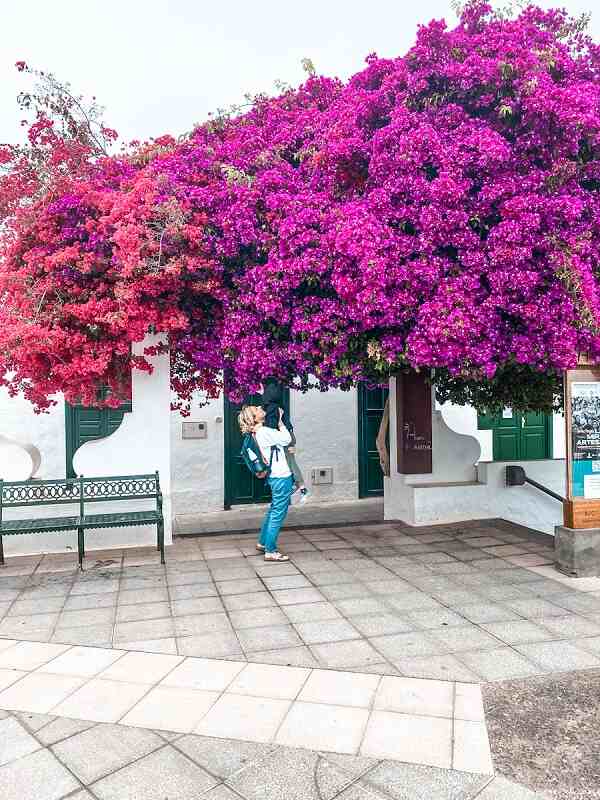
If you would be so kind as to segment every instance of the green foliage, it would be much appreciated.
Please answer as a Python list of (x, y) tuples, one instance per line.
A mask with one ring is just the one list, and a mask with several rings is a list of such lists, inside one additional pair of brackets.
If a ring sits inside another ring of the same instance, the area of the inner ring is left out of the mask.
[(452, 376), (446, 369), (436, 369), (433, 379), (438, 401), (442, 403), (449, 402), (459, 405), (471, 405), (482, 413), (500, 413), (504, 407), (511, 407), (518, 412), (537, 411), (547, 413), (562, 410), (563, 401), (562, 374), (555, 372), (538, 372), (528, 366), (512, 363), (499, 369), (493, 379), (476, 378), (463, 378)]

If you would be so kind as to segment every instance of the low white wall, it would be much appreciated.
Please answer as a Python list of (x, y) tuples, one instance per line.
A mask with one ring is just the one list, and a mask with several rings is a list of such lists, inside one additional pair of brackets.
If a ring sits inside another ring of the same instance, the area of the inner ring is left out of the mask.
[[(478, 465), (479, 483), (454, 485), (450, 484), (411, 485), (398, 480), (386, 479), (385, 519), (399, 519), (411, 525), (439, 525), (467, 520), (500, 518), (546, 533), (554, 534), (555, 525), (562, 525), (562, 504), (532, 486), (506, 486), (505, 474), (506, 464), (493, 462)], [(546, 461), (531, 461), (513, 462), (521, 465), (530, 477), (559, 494), (564, 494), (564, 461), (560, 459), (550, 459)]]
[(477, 430), (477, 412), (472, 408), (445, 404), (433, 412), (432, 443), (433, 472), (427, 475), (402, 475), (397, 472), (395, 410), (396, 397), (395, 383), (392, 379), (390, 386), (390, 412), (391, 474), (385, 481), (384, 515), (386, 519), (398, 519), (413, 525), (441, 524), (465, 520), (501, 518), (548, 533), (554, 533), (554, 527), (562, 521), (562, 504), (532, 486), (506, 487), (505, 472), (508, 463), (520, 464), (530, 477), (561, 495), (565, 494), (565, 463), (558, 455), (564, 454), (564, 420), (559, 414), (555, 417), (553, 429), (555, 459), (518, 462), (492, 462), (492, 455), (492, 432)]
[[(553, 534), (556, 525), (561, 525), (563, 521), (562, 504), (533, 486), (507, 487), (505, 481), (506, 463), (495, 462), (478, 465), (479, 480), (485, 485), (493, 515), (534, 529)], [(564, 458), (534, 461), (510, 462), (523, 467), (528, 476), (562, 496), (566, 495), (566, 468)]]
[[(403, 481), (401, 476), (386, 479), (385, 510), (385, 519), (398, 519), (415, 526), (452, 523), (469, 520), (500, 518), (553, 535), (555, 526), (562, 524), (562, 504), (532, 486), (507, 487), (505, 481), (506, 463), (490, 462), (478, 464), (478, 483), (412, 485)], [(538, 461), (510, 462), (522, 466), (530, 477), (561, 495), (565, 492), (564, 459)]]

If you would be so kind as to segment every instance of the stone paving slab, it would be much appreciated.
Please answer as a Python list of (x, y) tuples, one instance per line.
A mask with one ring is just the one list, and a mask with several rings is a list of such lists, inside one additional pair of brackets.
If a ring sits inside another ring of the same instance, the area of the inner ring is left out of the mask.
[[(0, 796), (5, 800), (122, 800), (129, 797), (138, 800), (282, 800), (472, 800), (477, 797), (493, 800), (533, 800), (539, 796), (504, 778), (359, 756), (327, 753), (272, 744), (262, 744), (199, 736), (194, 734), (181, 735), (116, 725), (87, 723), (85, 731), (76, 729), (69, 720), (52, 716), (18, 716), (0, 712), (1, 721), (10, 727), (12, 741), (26, 741), (28, 753), (14, 749), (6, 763), (0, 765)], [(53, 740), (58, 733), (59, 737), (50, 747), (44, 742)]]
[[(531, 644), (569, 642), (565, 668), (600, 667), (600, 656), (593, 642), (600, 636), (600, 579), (573, 579), (559, 574), (552, 565), (552, 538), (496, 520), (412, 529), (396, 522), (283, 531), (280, 547), (290, 550), (289, 564), (266, 564), (254, 549), (255, 533), (176, 539), (165, 566), (158, 565), (154, 549), (142, 548), (89, 555), (83, 574), (65, 554), (9, 559), (0, 572), (0, 651), (4, 639), (144, 651), (170, 655), (242, 659), (252, 662), (379, 672), (383, 674), (463, 680), (495, 680), (559, 669), (561, 658), (549, 658), (552, 646), (540, 651)], [(497, 650), (505, 654), (507, 668), (490, 666), (490, 653)]]
[[(8, 674), (13, 673), (13, 681), (0, 692), (0, 708), (127, 727), (133, 746), (138, 746), (134, 728), (200, 734), (209, 737), (285, 745), (298, 748), (403, 761), (484, 774), (493, 772), (479, 685), (352, 672), (228, 661), (74, 646), (66, 649), (49, 643), (15, 642), (0, 654)], [(117, 752), (124, 758), (128, 747), (97, 744), (102, 752)], [(77, 733), (77, 741), (101, 737), (101, 728)], [(27, 738), (8, 746), (8, 757), (31, 744)], [(97, 769), (109, 759), (99, 756), (90, 759), (90, 768)], [(15, 663), (24, 669), (10, 669)], [(80, 767), (85, 769), (86, 755)]]

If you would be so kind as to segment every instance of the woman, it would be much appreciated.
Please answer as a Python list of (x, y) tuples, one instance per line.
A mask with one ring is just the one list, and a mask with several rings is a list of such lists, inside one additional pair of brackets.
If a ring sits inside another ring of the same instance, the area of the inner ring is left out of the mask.
[(267, 479), (272, 495), (272, 501), (263, 522), (258, 542), (256, 546), (259, 552), (264, 552), (265, 562), (282, 562), (290, 559), (277, 550), (277, 540), (288, 510), (294, 485), (292, 474), (288, 465), (284, 448), (290, 444), (291, 436), (282, 421), (282, 413), (280, 409), (278, 428), (274, 429), (264, 426), (265, 412), (263, 408), (255, 406), (247, 406), (241, 409), (238, 419), (242, 434), (250, 433), (254, 435), (266, 463), (270, 465), (270, 472)]

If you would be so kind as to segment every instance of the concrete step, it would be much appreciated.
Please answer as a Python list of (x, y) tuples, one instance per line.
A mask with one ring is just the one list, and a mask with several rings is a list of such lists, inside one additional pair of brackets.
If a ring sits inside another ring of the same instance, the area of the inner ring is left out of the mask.
[[(308, 500), (305, 504), (291, 507), (285, 522), (284, 528), (338, 525), (348, 523), (370, 523), (383, 521), (384, 502), (382, 497), (331, 503), (316, 503)], [(205, 533), (218, 533), (254, 530), (260, 527), (267, 508), (266, 504), (237, 506), (230, 510), (200, 514), (178, 515), (174, 516), (173, 534), (178, 536)]]

